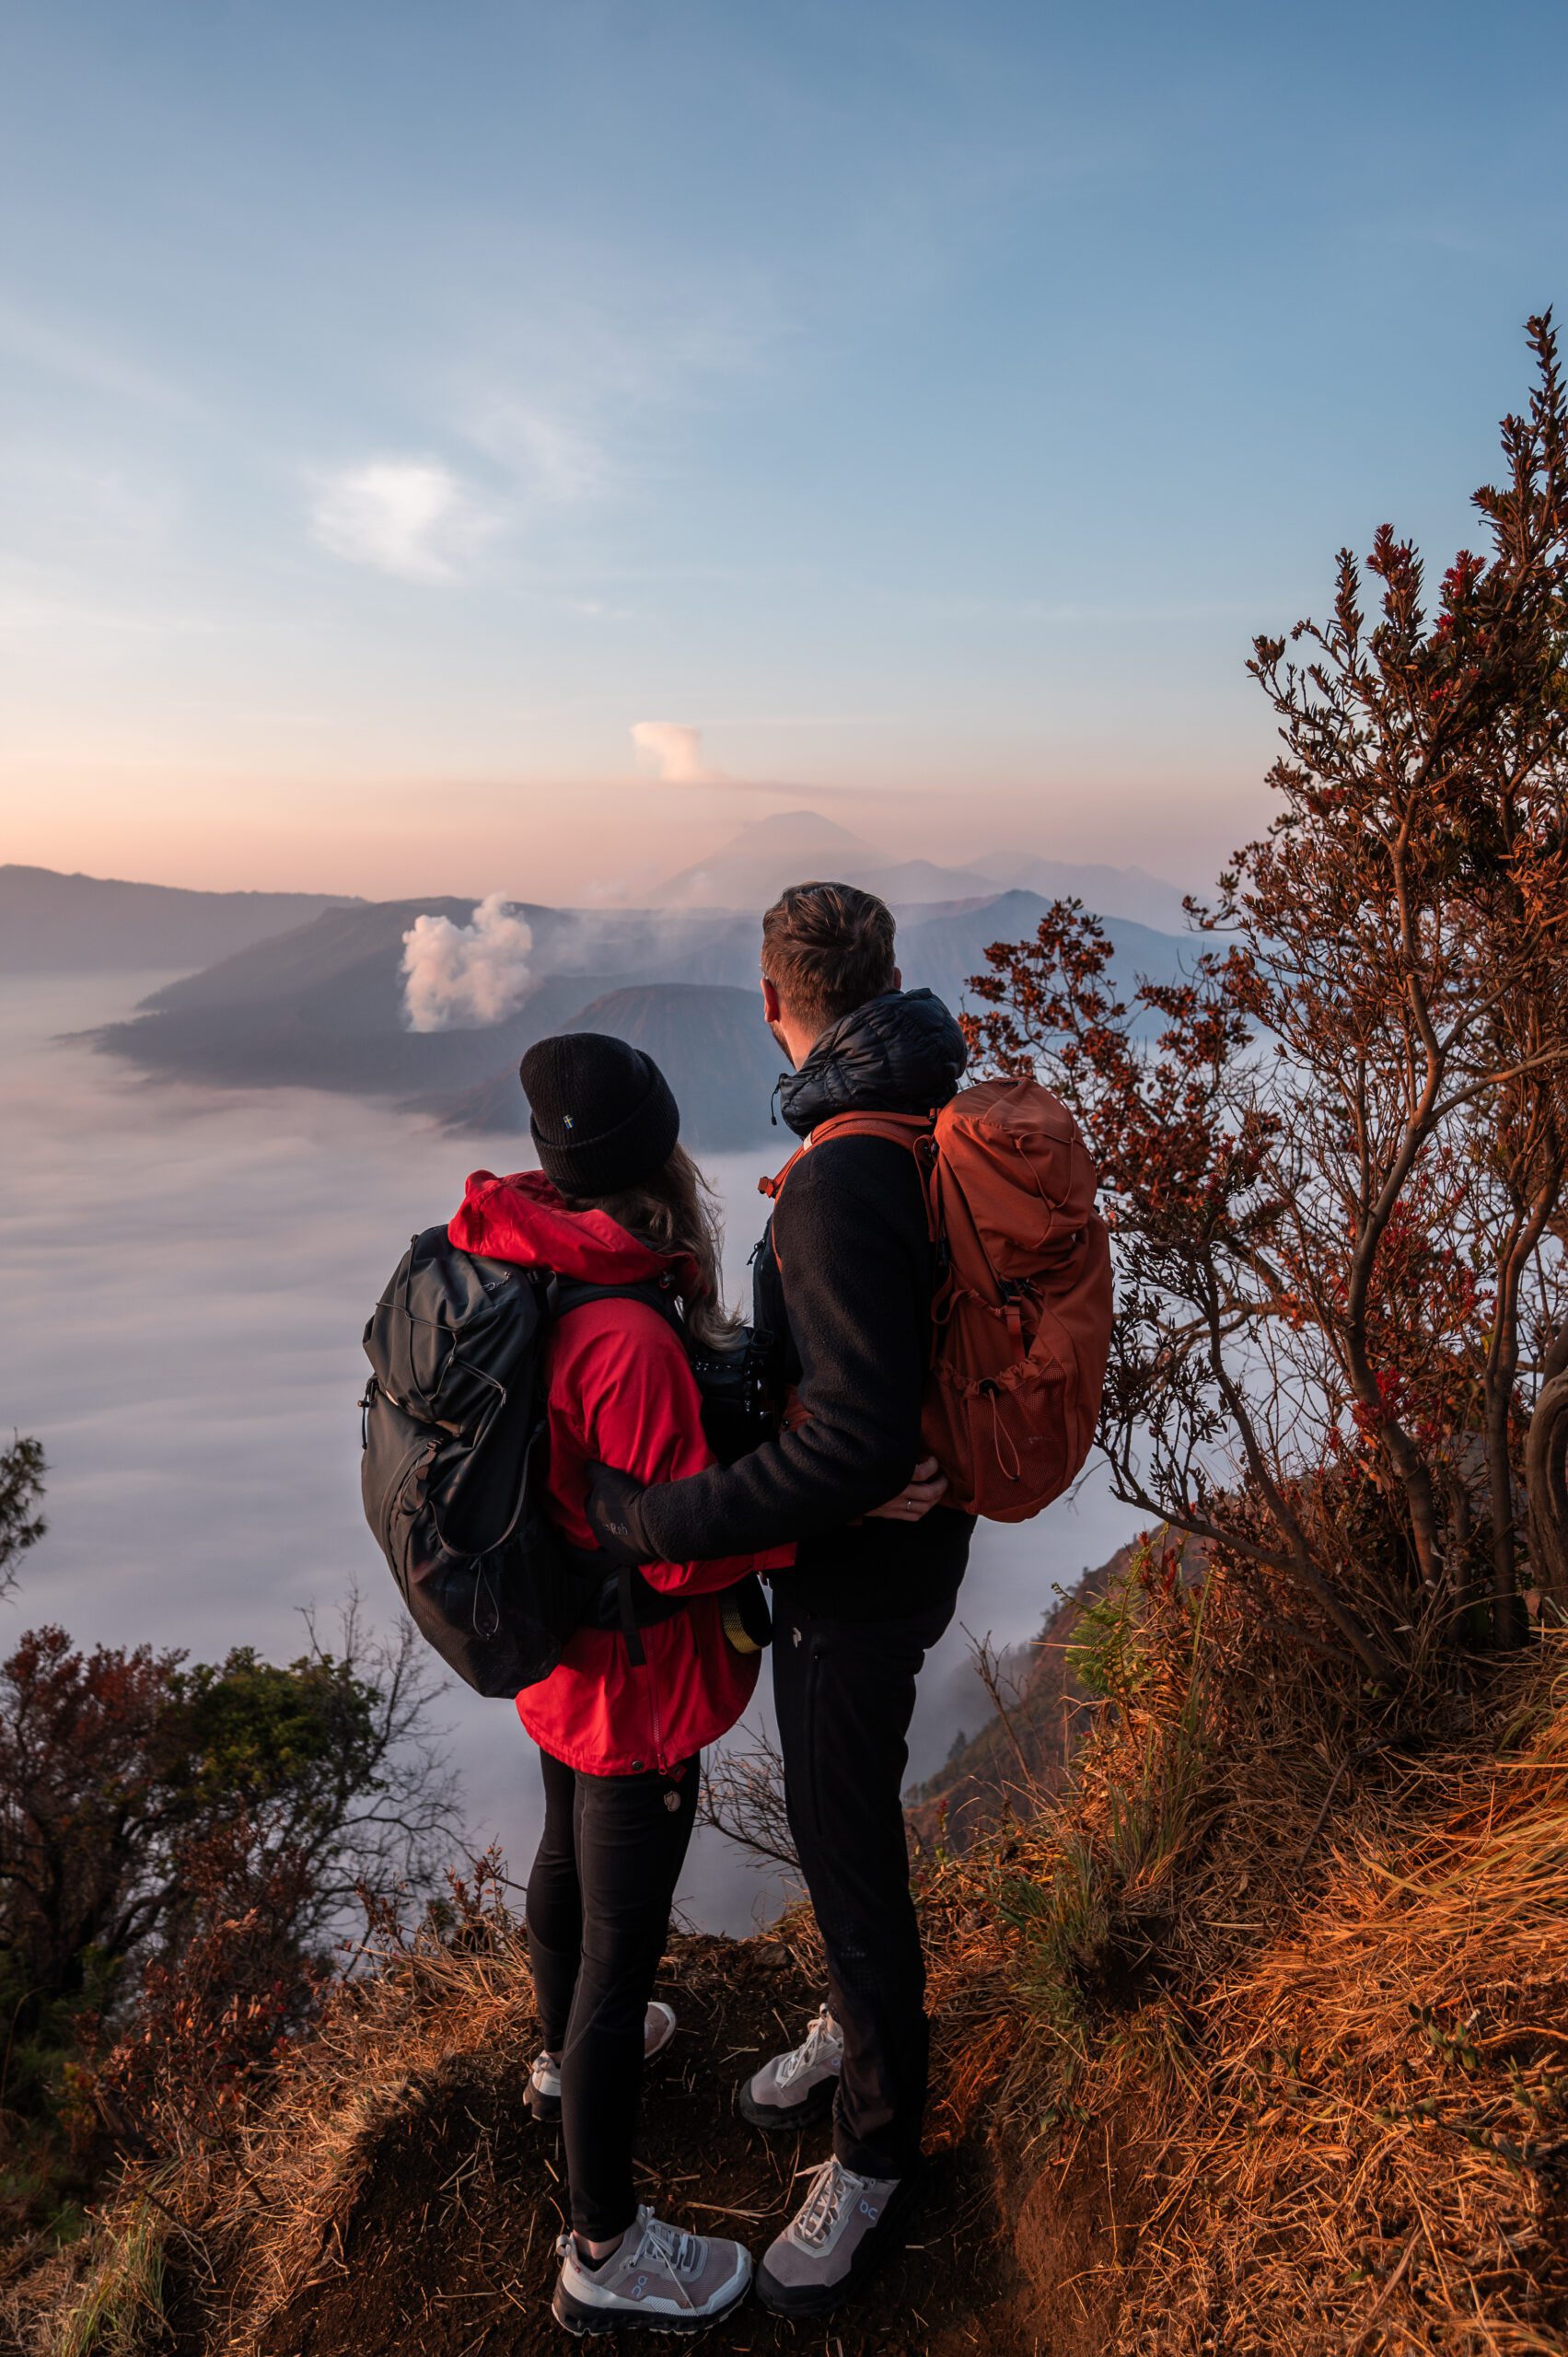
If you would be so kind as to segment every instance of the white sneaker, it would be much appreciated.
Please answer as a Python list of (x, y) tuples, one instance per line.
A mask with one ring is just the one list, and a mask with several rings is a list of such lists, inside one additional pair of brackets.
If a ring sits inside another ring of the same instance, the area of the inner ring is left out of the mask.
[(801, 2208), (766, 2253), (757, 2276), (757, 2295), (763, 2308), (785, 2316), (824, 2315), (856, 2292), (884, 2258), (905, 2207), (912, 2180), (878, 2180), (854, 2173), (833, 2157), (815, 2174)]
[(740, 2111), (749, 2122), (769, 2131), (792, 2131), (827, 2117), (832, 2110), (843, 2054), (843, 2038), (826, 2004), (821, 2005), (801, 2046), (772, 2059), (741, 2087), (738, 2098)]
[[(559, 2060), (542, 2051), (530, 2067), (528, 2102), (536, 2119), (547, 2122), (558, 2121), (561, 2116), (561, 2085)], [(645, 2019), (645, 2061), (653, 2059), (668, 2046), (676, 2031), (676, 2016), (672, 2008), (663, 2001), (654, 2000), (648, 2005)]]
[(644, 2204), (617, 2250), (596, 2268), (586, 2263), (574, 2234), (562, 2235), (557, 2248), (563, 2263), (552, 2304), (554, 2320), (575, 2335), (612, 2333), (627, 2325), (668, 2333), (696, 2333), (739, 2304), (750, 2287), (754, 2265), (744, 2245), (698, 2236), (660, 2220)]

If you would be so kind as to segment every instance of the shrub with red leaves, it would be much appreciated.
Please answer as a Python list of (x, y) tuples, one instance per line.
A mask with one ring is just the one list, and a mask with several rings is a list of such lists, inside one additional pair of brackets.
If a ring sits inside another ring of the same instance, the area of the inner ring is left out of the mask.
[(0, 2054), (0, 2141), (48, 2140), (64, 2100), (80, 2160), (96, 2119), (130, 2144), (178, 2142), (187, 2124), (215, 2118), (231, 2090), (310, 2009), (328, 1967), (334, 1930), (366, 1889), (389, 1907), (434, 1885), (454, 1835), (454, 1785), (427, 1724), (433, 1689), (412, 1630), (388, 1642), (368, 1635), (350, 1608), (336, 1652), (319, 1643), (286, 1667), (237, 1648), (222, 1665), (189, 1665), (179, 1652), (76, 1646), (56, 1627), (28, 1632), (0, 1666), (0, 2003), (7, 2031)]
[(1427, 614), (1419, 554), (1385, 527), (1365, 568), (1380, 586), (1374, 621), (1363, 614), (1363, 568), (1342, 551), (1331, 621), (1256, 642), (1249, 668), (1277, 712), (1283, 750), (1268, 775), (1276, 812), (1268, 835), (1237, 853), (1212, 909), (1188, 904), (1199, 937), (1185, 981), (1114, 994), (1103, 928), (1075, 902), (1057, 902), (1030, 941), (989, 948), (969, 1037), (993, 1069), (1039, 1072), (1073, 1107), (1100, 1166), (1119, 1275), (1118, 1323), (1099, 1438), (1120, 1496), (1218, 1547), (1313, 1643), (1392, 1686), (1466, 1643), (1517, 1642), (1539, 1592), (1568, 1571), (1548, 1495), (1568, 1446), (1568, 407), (1550, 316), (1528, 326), (1539, 371), (1527, 414), (1503, 422), (1504, 482), (1475, 494), (1491, 548), (1457, 557)]
[(331, 1977), (329, 1960), (302, 1943), (299, 1926), (309, 1919), (314, 1893), (313, 1862), (297, 1848), (269, 1852), (244, 1820), (212, 1829), (186, 1850), (182, 1864), (184, 1932), (146, 1962), (118, 2036), (100, 2022), (82, 2022), (82, 2055), (69, 2069), (73, 2120), (79, 2134), (101, 2124), (122, 2148), (178, 2154), (220, 2134), (240, 2108), (247, 2082), (311, 2015)]

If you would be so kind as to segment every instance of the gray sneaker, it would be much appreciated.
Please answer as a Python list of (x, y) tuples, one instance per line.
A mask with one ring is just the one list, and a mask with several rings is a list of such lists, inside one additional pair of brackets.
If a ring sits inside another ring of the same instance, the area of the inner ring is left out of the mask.
[[(556, 2122), (562, 2117), (560, 2060), (541, 2051), (530, 2068), (527, 2101), (535, 2119), (544, 2122)], [(673, 2009), (662, 2001), (653, 2000), (647, 2007), (645, 2021), (645, 2061), (650, 2061), (668, 2046), (678, 2026)]]
[(903, 2207), (912, 2181), (874, 2179), (853, 2173), (834, 2158), (825, 2163), (813, 2178), (806, 2199), (785, 2230), (770, 2247), (757, 2273), (757, 2295), (762, 2307), (785, 2316), (819, 2315), (834, 2308), (858, 2290), (887, 2253), (890, 2233)]
[(770, 2131), (791, 2131), (826, 2118), (832, 2110), (843, 2053), (843, 2038), (825, 2003), (820, 2007), (801, 2046), (770, 2060), (740, 2090), (738, 2100), (742, 2115), (754, 2125)]
[(753, 2262), (744, 2245), (698, 2236), (656, 2218), (644, 2204), (617, 2250), (595, 2270), (585, 2263), (571, 2232), (562, 2235), (557, 2247), (563, 2263), (552, 2304), (554, 2320), (574, 2335), (610, 2334), (624, 2327), (640, 2327), (665, 2333), (696, 2333), (744, 2300), (752, 2281)]

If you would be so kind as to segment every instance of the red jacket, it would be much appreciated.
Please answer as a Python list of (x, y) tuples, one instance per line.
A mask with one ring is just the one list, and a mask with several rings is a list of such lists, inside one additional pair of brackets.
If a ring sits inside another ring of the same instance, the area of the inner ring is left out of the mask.
[[(731, 1727), (744, 1712), (757, 1681), (758, 1655), (737, 1654), (723, 1632), (719, 1591), (752, 1572), (787, 1567), (794, 1548), (711, 1561), (645, 1566), (645, 1576), (657, 1588), (691, 1594), (690, 1608), (644, 1630), (646, 1668), (633, 1667), (620, 1632), (584, 1628), (572, 1638), (557, 1670), (517, 1697), (522, 1724), (540, 1747), (575, 1768), (602, 1774), (672, 1770)], [(676, 1480), (713, 1462), (701, 1425), (701, 1398), (679, 1337), (656, 1309), (636, 1301), (587, 1303), (563, 1316), (547, 1340), (550, 1498), (553, 1520), (571, 1544), (587, 1549), (596, 1543), (581, 1511), (586, 1460), (596, 1457), (650, 1482)], [(482, 1170), (469, 1178), (463, 1205), (448, 1225), (450, 1240), (461, 1248), (586, 1282), (618, 1285), (691, 1277), (690, 1262), (646, 1248), (600, 1211), (570, 1212), (538, 1171), (500, 1178)]]

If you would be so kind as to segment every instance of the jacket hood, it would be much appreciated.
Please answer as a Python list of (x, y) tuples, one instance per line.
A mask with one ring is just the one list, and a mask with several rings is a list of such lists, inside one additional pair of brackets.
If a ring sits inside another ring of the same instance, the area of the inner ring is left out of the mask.
[(636, 1239), (601, 1210), (570, 1211), (542, 1172), (533, 1171), (501, 1177), (481, 1170), (469, 1177), (462, 1205), (448, 1225), (449, 1241), (460, 1249), (527, 1267), (546, 1269), (568, 1280), (616, 1286), (666, 1281), (679, 1294), (696, 1283), (696, 1267), (687, 1253), (663, 1254)]
[(780, 1081), (779, 1107), (788, 1127), (802, 1138), (829, 1117), (850, 1111), (934, 1112), (953, 1097), (969, 1053), (958, 1025), (945, 1004), (929, 989), (887, 993), (844, 1016), (819, 1039), (799, 1069)]

